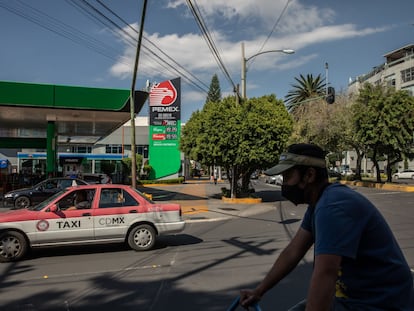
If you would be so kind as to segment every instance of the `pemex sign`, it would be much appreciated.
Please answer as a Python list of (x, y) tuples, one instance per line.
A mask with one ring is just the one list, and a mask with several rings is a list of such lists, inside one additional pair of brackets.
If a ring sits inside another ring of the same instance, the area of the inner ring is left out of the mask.
[(180, 78), (169, 80), (154, 84), (151, 88), (149, 98), (149, 114), (150, 118), (149, 145), (149, 162), (153, 169), (153, 176), (149, 177), (156, 179), (177, 176), (181, 166), (181, 158), (179, 148), (179, 142), (181, 127), (181, 87)]

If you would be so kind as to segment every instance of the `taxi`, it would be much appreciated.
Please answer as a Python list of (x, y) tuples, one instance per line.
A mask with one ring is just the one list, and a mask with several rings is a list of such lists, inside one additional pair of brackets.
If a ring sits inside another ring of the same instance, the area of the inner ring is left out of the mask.
[(171, 234), (181, 232), (185, 226), (180, 205), (173, 203), (158, 203), (151, 200), (141, 192), (127, 185), (107, 184), (94, 184), (69, 187), (37, 205), (27, 209), (6, 211), (0, 213), (0, 262), (7, 262), (21, 260), (31, 248), (51, 246), (96, 244), (125, 242), (133, 249), (138, 251), (151, 249), (154, 245), (158, 235)]

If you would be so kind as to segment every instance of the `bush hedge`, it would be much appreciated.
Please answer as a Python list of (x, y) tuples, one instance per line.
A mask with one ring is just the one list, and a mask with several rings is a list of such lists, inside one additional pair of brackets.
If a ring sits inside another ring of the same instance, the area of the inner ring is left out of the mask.
[(179, 177), (179, 178), (160, 180), (141, 180), (137, 181), (137, 184), (143, 185), (148, 184), (180, 184), (184, 182), (184, 177)]

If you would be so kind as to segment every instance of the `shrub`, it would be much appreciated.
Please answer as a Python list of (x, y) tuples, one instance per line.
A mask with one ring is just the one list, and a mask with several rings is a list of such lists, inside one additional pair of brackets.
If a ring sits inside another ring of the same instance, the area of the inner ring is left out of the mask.
[(160, 180), (140, 180), (136, 182), (139, 182), (140, 185), (146, 184), (180, 184), (184, 182), (184, 177), (179, 177), (179, 178)]

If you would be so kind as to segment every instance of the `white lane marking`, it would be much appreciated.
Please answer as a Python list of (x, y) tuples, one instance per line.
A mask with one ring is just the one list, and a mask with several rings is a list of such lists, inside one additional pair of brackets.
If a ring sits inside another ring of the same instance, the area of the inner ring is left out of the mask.
[(390, 195), (397, 194), (406, 193), (404, 192), (399, 191), (401, 192), (394, 191), (396, 192), (386, 192), (372, 193), (368, 193), (370, 194), (366, 193), (363, 195), (367, 196), (382, 195)]

